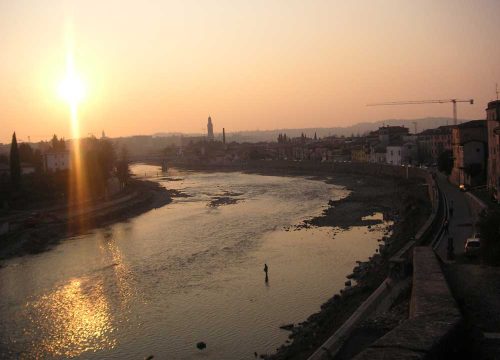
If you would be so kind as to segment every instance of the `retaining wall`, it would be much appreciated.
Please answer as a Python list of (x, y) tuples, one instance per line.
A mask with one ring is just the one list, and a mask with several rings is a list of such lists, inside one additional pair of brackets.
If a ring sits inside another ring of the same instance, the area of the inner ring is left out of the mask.
[(375, 342), (353, 359), (359, 360), (378, 359), (436, 359), (445, 358), (449, 352), (455, 336), (460, 330), (462, 319), (458, 308), (441, 270), (439, 262), (431, 247), (414, 247), (413, 262), (414, 266), (412, 294), (410, 308), (410, 318)]

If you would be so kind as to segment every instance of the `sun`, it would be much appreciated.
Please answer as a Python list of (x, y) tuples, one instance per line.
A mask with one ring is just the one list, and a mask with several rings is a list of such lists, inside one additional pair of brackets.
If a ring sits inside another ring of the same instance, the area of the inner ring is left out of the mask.
[(86, 87), (84, 82), (82, 78), (76, 71), (74, 65), (73, 57), (70, 52), (67, 57), (67, 66), (65, 78), (59, 83), (58, 90), (59, 96), (67, 102), (72, 108), (76, 108), (76, 107), (84, 98), (86, 94)]
[(75, 106), (82, 101), (85, 96), (86, 90), (85, 85), (81, 77), (73, 71), (68, 71), (65, 78), (60, 82), (58, 89), (59, 96), (66, 101), (72, 106)]

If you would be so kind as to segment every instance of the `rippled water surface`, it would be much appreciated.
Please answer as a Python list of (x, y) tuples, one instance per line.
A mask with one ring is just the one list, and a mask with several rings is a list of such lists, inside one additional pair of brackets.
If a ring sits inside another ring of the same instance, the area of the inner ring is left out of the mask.
[[(332, 228), (317, 228), (286, 231), (290, 226), (321, 213), (330, 199), (345, 197), (348, 193), (340, 187), (301, 177), (282, 177), (227, 173), (172, 172), (155, 180), (167, 187), (177, 189), (190, 196), (175, 199), (173, 203), (123, 222), (66, 240), (50, 251), (38, 255), (8, 260), (0, 270), (0, 356), (10, 358), (37, 358), (142, 359), (150, 355), (160, 359), (252, 359), (254, 352), (271, 353), (286, 340), (289, 333), (279, 329), (280, 325), (303, 321), (330, 297), (341, 289), (356, 260), (365, 260), (373, 253), (383, 232), (383, 225), (370, 229), (358, 226), (342, 232)], [(157, 167), (136, 164), (133, 170), (140, 175), (156, 173)], [(233, 204), (208, 206), (217, 196), (238, 200)], [(263, 263), (269, 265), (269, 283), (264, 282)], [(196, 349), (197, 341), (204, 341), (208, 346), (203, 352)]]

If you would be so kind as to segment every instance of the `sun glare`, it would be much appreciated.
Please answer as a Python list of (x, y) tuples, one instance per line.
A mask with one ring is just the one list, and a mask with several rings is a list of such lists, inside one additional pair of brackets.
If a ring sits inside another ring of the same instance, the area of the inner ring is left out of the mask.
[(60, 83), (58, 89), (59, 96), (66, 101), (67, 101), (70, 106), (75, 106), (82, 101), (85, 96), (86, 89), (81, 77), (76, 73), (72, 67), (68, 69), (66, 76)]

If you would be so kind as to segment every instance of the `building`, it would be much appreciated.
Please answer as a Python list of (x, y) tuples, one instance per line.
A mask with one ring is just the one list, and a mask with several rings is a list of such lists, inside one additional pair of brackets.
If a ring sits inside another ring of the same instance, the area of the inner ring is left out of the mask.
[(402, 165), (403, 163), (404, 153), (404, 149), (403, 144), (393, 144), (386, 147), (386, 162), (387, 164), (396, 165)]
[(71, 167), (71, 156), (69, 151), (58, 151), (56, 152), (48, 152), (44, 154), (44, 168), (46, 172), (50, 172), (62, 170), (69, 170)]
[(370, 151), (367, 147), (363, 146), (356, 146), (355, 148), (351, 149), (351, 161), (356, 162), (369, 162), (370, 158)]
[(208, 119), (207, 128), (207, 138), (209, 141), (213, 141), (214, 139), (213, 126), (211, 117), (209, 115)]
[(486, 116), (488, 136), (488, 164), (487, 185), (488, 189), (493, 197), (498, 200), (500, 196), (500, 135), (500, 100), (489, 102), (486, 111)]
[(437, 131), (432, 134), (431, 155), (433, 160), (436, 161), (443, 152), (448, 151), (452, 151), (452, 132), (453, 126), (441, 126), (434, 130)]
[(421, 162), (436, 163), (439, 157), (443, 152), (452, 150), (451, 141), (452, 143), (452, 130), (453, 126), (441, 126), (434, 129), (428, 129), (418, 134), (419, 158)]
[(386, 149), (384, 146), (378, 145), (376, 146), (371, 146), (370, 151), (370, 156), (369, 161), (373, 163), (386, 163)]
[(453, 167), (450, 177), (450, 181), (454, 184), (459, 186), (463, 185), (468, 187), (473, 186), (482, 185), (486, 182), (487, 152), (487, 148), (488, 134), (486, 120), (473, 120), (453, 127), (452, 134)]
[(385, 126), (380, 128), (376, 131), (371, 133), (371, 135), (378, 135), (379, 141), (382, 145), (388, 145), (393, 142), (400, 140), (404, 136), (409, 135), (409, 129), (403, 126)]

